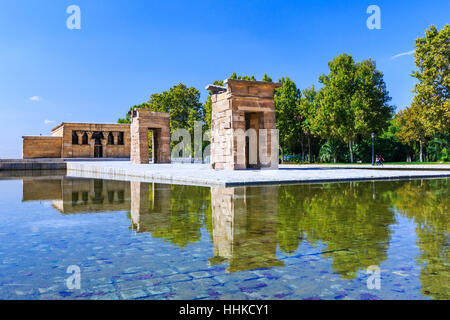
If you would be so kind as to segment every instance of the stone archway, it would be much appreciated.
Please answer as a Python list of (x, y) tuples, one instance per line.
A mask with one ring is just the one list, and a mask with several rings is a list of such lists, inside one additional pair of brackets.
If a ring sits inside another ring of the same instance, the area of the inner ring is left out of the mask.
[(274, 89), (282, 85), (279, 83), (227, 79), (224, 86), (208, 85), (206, 89), (212, 91), (211, 144), (211, 168), (217, 170), (260, 169), (278, 169), (278, 132), (275, 125)]
[(170, 122), (168, 113), (152, 112), (148, 110), (138, 109), (132, 110), (131, 119), (131, 162), (137, 164), (149, 164), (149, 144), (148, 131), (152, 130), (153, 135), (152, 148), (152, 155), (153, 163), (171, 163), (170, 148)]

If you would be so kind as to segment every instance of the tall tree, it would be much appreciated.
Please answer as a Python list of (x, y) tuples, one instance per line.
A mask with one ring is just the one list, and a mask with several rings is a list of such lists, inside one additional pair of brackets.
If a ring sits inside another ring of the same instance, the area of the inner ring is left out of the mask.
[(275, 97), (274, 95), (276, 118), (276, 126), (279, 131), (279, 138), (282, 157), (284, 156), (284, 149), (292, 146), (301, 134), (301, 129), (299, 119), (298, 105), (301, 97), (301, 91), (297, 88), (295, 83), (287, 77), (279, 80), (281, 87), (275, 89)]
[(309, 162), (312, 162), (311, 151), (312, 126), (312, 124), (317, 112), (317, 104), (316, 100), (317, 92), (313, 85), (311, 88), (307, 88), (302, 91), (302, 97), (301, 97), (298, 105), (299, 109), (299, 119), (301, 123), (302, 132), (303, 131), (307, 138), (308, 146), (308, 154)]
[(348, 144), (350, 153), (350, 161), (353, 162), (353, 146), (357, 136), (370, 136), (371, 132), (380, 132), (386, 128), (393, 112), (393, 107), (388, 105), (390, 98), (381, 72), (376, 69), (375, 61), (365, 60), (359, 63), (355, 63), (352, 57), (346, 54), (341, 54), (329, 63), (329, 74), (320, 76), (319, 80), (323, 87), (318, 93), (319, 107), (312, 124), (312, 131), (320, 136), (333, 139), (340, 139)]
[(411, 105), (413, 106), (407, 108), (402, 111), (398, 112), (395, 118), (394, 122), (398, 129), (396, 134), (396, 138), (401, 142), (411, 147), (415, 142), (419, 142), (419, 149), (420, 147), (419, 156), (420, 162), (423, 162), (423, 145), (427, 136), (426, 130), (422, 117), (421, 107), (416, 104)]
[(440, 32), (433, 24), (425, 33), (425, 37), (416, 38), (415, 47), (416, 47), (415, 56), (417, 70), (411, 75), (419, 81), (415, 86), (414, 91), (416, 94), (414, 98), (414, 102), (421, 110), (421, 116), (428, 135), (432, 135), (436, 133), (442, 133), (450, 129), (450, 25), (446, 24)]

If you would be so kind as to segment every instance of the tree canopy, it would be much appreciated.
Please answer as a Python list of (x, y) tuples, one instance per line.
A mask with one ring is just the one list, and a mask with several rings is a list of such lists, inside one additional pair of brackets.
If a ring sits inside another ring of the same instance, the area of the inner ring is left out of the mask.
[[(165, 112), (170, 114), (170, 120), (171, 132), (177, 129), (182, 128), (187, 129), (192, 135), (195, 121), (203, 121), (205, 116), (205, 110), (204, 106), (200, 101), (200, 91), (193, 87), (188, 87), (185, 85), (180, 83), (167, 91), (152, 94), (148, 102), (132, 107), (131, 110), (137, 108), (146, 109), (157, 112)], [(129, 115), (124, 119), (119, 119), (119, 123), (129, 123), (130, 121)]]
[(415, 54), (415, 62), (417, 69), (412, 74), (418, 81), (414, 89), (415, 96), (412, 103), (421, 110), (421, 115), (423, 124), (429, 136), (438, 133), (442, 133), (450, 129), (450, 47), (450, 25), (445, 25), (442, 30), (438, 31), (436, 27), (432, 25), (425, 32), (425, 37), (420, 37), (416, 40), (415, 45), (416, 49)]
[(316, 116), (312, 120), (312, 130), (315, 134), (341, 140), (349, 144), (350, 158), (353, 163), (353, 146), (357, 135), (368, 137), (373, 132), (381, 133), (387, 126), (393, 112), (393, 107), (388, 104), (390, 98), (381, 72), (377, 70), (375, 62), (371, 60), (365, 60), (357, 64), (349, 54), (341, 54), (329, 63), (329, 75), (320, 75), (319, 82), (324, 85), (318, 92), (319, 105)]

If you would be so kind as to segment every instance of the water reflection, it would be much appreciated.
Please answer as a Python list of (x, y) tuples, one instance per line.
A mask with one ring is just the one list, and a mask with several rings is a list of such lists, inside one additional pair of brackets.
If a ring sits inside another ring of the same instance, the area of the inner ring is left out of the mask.
[(330, 261), (333, 271), (345, 279), (354, 279), (360, 271), (365, 271), (368, 266), (381, 264), (389, 259), (388, 254), (392, 236), (392, 228), (399, 216), (413, 220), (416, 226), (417, 244), (420, 250), (416, 263), (421, 266), (420, 278), (422, 295), (436, 299), (450, 299), (450, 293), (450, 192), (448, 179), (431, 180), (362, 182), (326, 184), (239, 187), (235, 188), (211, 188), (151, 183), (61, 178), (44, 178), (23, 179), (23, 201), (51, 200), (54, 208), (65, 214), (97, 212), (127, 211), (131, 228), (139, 233), (147, 233), (154, 238), (160, 238), (184, 250), (191, 244), (202, 240), (202, 229), (212, 243), (213, 248), (209, 261), (210, 265), (226, 264), (228, 273), (284, 266), (282, 255), (296, 254), (303, 243), (318, 247), (320, 256)]
[(423, 295), (438, 299), (450, 299), (450, 196), (448, 180), (435, 180), (427, 181), (423, 180), (421, 181), (413, 181), (398, 188), (393, 198), (393, 202), (395, 206), (401, 214), (413, 220), (416, 224), (416, 234), (418, 239), (417, 244), (420, 250), (417, 262), (423, 266), (421, 269), (420, 278), (422, 285), (421, 291)]
[(319, 243), (326, 244), (327, 250), (322, 256), (332, 258), (332, 266), (334, 270), (345, 278), (355, 278), (359, 270), (363, 270), (372, 265), (380, 265), (386, 258), (386, 254), (391, 236), (390, 226), (395, 222), (395, 214), (388, 197), (383, 196), (384, 192), (389, 186), (389, 182), (381, 182), (377, 183), (381, 193), (375, 201), (373, 197), (373, 188), (372, 183), (358, 183), (353, 182), (344, 184), (308, 185), (284, 186), (279, 188), (279, 218), (278, 239), (281, 250), (287, 253), (295, 251), (301, 239), (315, 245)]
[(209, 192), (208, 188), (177, 185), (168, 185), (155, 183), (151, 184), (138, 182), (131, 182), (131, 193), (132, 201), (130, 218), (132, 223), (132, 228), (137, 230), (137, 232), (150, 232), (152, 237), (165, 239), (171, 243), (180, 247), (185, 247), (190, 243), (198, 242), (201, 238), (201, 229), (204, 223), (208, 224), (206, 220), (210, 215), (210, 203)]
[(47, 178), (23, 179), (23, 201), (35, 201), (52, 200), (52, 206), (60, 212), (65, 214), (84, 213), (108, 212), (130, 210), (130, 182), (92, 179), (77, 179), (60, 177), (60, 178), (51, 177)]
[(265, 187), (241, 188), (211, 188), (212, 215), (213, 231), (214, 258), (210, 259), (210, 263), (221, 263), (228, 260), (229, 265), (228, 272), (235, 272), (279, 266), (283, 266), (283, 262), (277, 259), (276, 254), (277, 244), (278, 204), (278, 186), (263, 186)]

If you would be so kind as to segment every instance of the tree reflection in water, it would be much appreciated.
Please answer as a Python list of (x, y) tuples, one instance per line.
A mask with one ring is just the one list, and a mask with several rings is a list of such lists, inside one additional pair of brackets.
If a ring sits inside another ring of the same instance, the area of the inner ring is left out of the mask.
[(134, 182), (104, 181), (84, 179), (53, 178), (49, 179), (28, 179), (23, 181), (23, 201), (52, 200), (55, 208), (63, 214), (122, 211), (129, 210), (133, 230), (150, 233), (152, 237), (163, 239), (181, 248), (201, 240), (203, 227), (213, 243), (213, 252), (209, 260), (211, 264), (228, 264), (227, 271), (231, 273), (250, 270), (283, 266), (283, 260), (277, 257), (277, 249), (284, 255), (297, 254), (302, 243), (320, 247), (322, 257), (330, 259), (333, 270), (345, 279), (352, 279), (372, 265), (379, 265), (386, 260), (392, 234), (391, 226), (396, 223), (396, 213), (413, 221), (416, 226), (417, 245), (420, 251), (416, 261), (421, 267), (420, 277), (422, 294), (434, 299), (450, 299), (450, 191), (448, 179), (399, 181), (357, 182), (299, 185), (238, 187), (232, 188), (214, 188)]
[(393, 202), (400, 214), (414, 220), (416, 226), (417, 244), (420, 250), (417, 262), (422, 265), (420, 279), (422, 284), (421, 293), (434, 299), (450, 299), (450, 191), (448, 178), (439, 180), (417, 180), (406, 183), (396, 190), (396, 195)]

